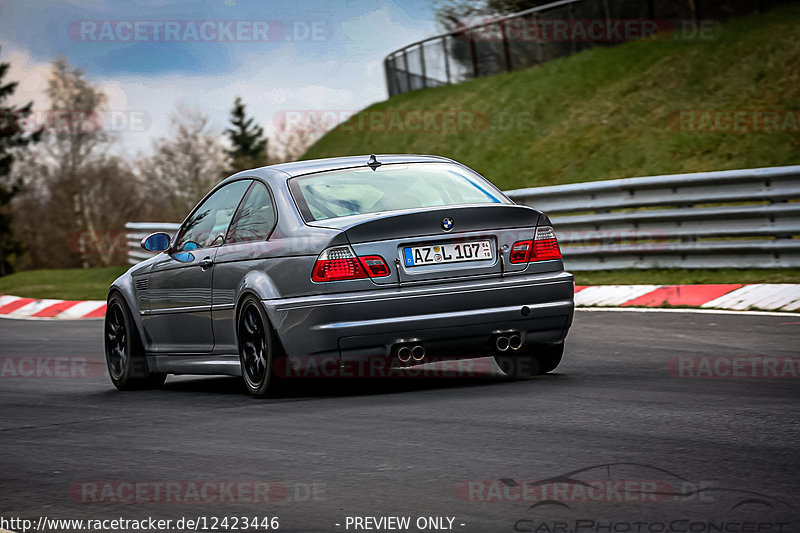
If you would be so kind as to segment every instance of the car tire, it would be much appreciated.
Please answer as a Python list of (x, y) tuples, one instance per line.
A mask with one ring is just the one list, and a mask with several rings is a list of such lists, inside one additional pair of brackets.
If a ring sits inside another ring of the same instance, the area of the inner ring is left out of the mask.
[(162, 373), (151, 372), (148, 366), (143, 346), (138, 331), (133, 322), (130, 311), (122, 296), (118, 294), (113, 294), (108, 298), (104, 327), (104, 346), (108, 371), (113, 384), (117, 389), (122, 391), (160, 388), (165, 382), (167, 375)]
[(548, 344), (534, 345), (526, 347), (523, 352), (495, 354), (494, 358), (497, 365), (506, 376), (514, 378), (527, 378), (548, 373), (557, 368), (563, 358), (564, 342)]
[(243, 301), (237, 314), (237, 341), (243, 381), (248, 393), (255, 398), (264, 398), (277, 392), (279, 381), (275, 373), (275, 362), (281, 352), (280, 344), (264, 310), (259, 300), (253, 296), (247, 296)]

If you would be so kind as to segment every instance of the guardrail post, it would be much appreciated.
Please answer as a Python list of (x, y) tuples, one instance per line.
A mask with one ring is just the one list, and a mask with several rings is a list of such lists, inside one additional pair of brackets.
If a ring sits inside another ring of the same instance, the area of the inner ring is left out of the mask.
[(444, 56), (445, 67), (447, 83), (450, 84), (451, 82), (450, 66), (449, 61), (449, 53), (447, 45), (447, 36), (442, 36), (442, 45)]
[(396, 94), (394, 91), (394, 85), (392, 82), (392, 74), (390, 71), (390, 59), (388, 55), (384, 61), (384, 68), (388, 92), (390, 98)]
[(475, 38), (474, 39), (475, 32), (471, 31), (469, 34), (470, 50), (473, 67), (473, 77), (478, 79), (479, 75), (479, 71)]
[(540, 19), (539, 15), (534, 15), (534, 23), (537, 29), (535, 43), (536, 41), (536, 45), (537, 63), (544, 63), (542, 44), (541, 33), (541, 28)]
[(512, 66), (509, 47), (507, 32), (507, 21), (502, 22), (504, 23), (499, 24), (500, 29), (502, 33), (502, 38), (506, 69), (507, 73), (512, 71)]
[(420, 59), (422, 78), (422, 84), (423, 88), (427, 87), (427, 80), (426, 71), (425, 56), (424, 43), (420, 43), (419, 47)]
[(407, 91), (408, 91), (412, 90), (411, 79), (411, 75), (408, 62), (407, 51), (408, 50), (404, 49), (403, 52), (404, 63), (406, 76), (407, 86)]

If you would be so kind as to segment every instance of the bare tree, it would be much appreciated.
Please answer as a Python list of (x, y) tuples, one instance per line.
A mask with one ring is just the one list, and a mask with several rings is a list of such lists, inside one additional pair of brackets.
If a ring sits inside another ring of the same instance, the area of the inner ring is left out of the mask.
[(163, 200), (164, 206), (162, 217), (174, 221), (180, 221), (203, 196), (208, 190), (220, 180), (229, 164), (228, 157), (218, 135), (213, 132), (208, 117), (200, 111), (179, 107), (172, 117), (173, 126), (171, 136), (163, 137), (153, 144), (154, 154), (143, 160), (140, 171), (152, 193), (151, 198)]
[[(92, 216), (97, 210), (89, 200), (89, 182), (88, 169), (94, 162), (103, 157), (102, 153), (112, 139), (103, 131), (100, 113), (105, 110), (107, 99), (106, 95), (84, 78), (82, 70), (70, 67), (64, 58), (53, 61), (53, 68), (46, 93), (50, 101), (51, 124), (45, 130), (43, 146), (49, 157), (50, 182), (59, 182), (69, 192), (72, 199), (73, 219), (77, 232), (93, 240), (100, 238)], [(87, 253), (80, 252), (82, 268), (88, 268), (90, 263)]]
[(22, 158), (15, 172), (23, 183), (23, 191), (14, 207), (14, 219), (23, 222), (18, 232), (23, 235), (30, 250), (30, 262), (32, 267), (105, 266), (118, 262), (114, 252), (109, 249), (109, 242), (124, 229), (124, 221), (114, 216), (122, 216), (140, 203), (135, 176), (125, 163), (107, 154), (115, 138), (104, 129), (102, 113), (106, 110), (107, 96), (89, 81), (80, 69), (71, 67), (63, 58), (53, 62), (46, 93), (50, 102), (49, 112), (36, 115), (42, 126), (42, 141)]
[(125, 160), (105, 156), (83, 163), (80, 170), (83, 186), (79, 193), (86, 208), (90, 230), (82, 229), (84, 224), (76, 222), (75, 207), (76, 185), (72, 176), (58, 172), (58, 168), (42, 162), (42, 150), (34, 149), (21, 156), (14, 169), (15, 176), (23, 182), (23, 191), (13, 202), (16, 236), (26, 243), (28, 254), (22, 266), (30, 268), (54, 268), (106, 266), (125, 263), (127, 251), (124, 226), (127, 221), (137, 219), (146, 206), (141, 182)]
[(294, 128), (289, 130), (276, 133), (270, 145), (270, 162), (274, 164), (299, 160), (306, 151), (321, 137), (323, 132), (310, 129), (304, 129)]

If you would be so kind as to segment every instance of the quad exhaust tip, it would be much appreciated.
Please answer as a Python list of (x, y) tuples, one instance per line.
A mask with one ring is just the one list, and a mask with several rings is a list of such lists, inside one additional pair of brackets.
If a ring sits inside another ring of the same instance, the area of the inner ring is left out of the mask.
[(425, 358), (426, 352), (424, 347), (420, 344), (413, 344), (409, 345), (403, 345), (397, 348), (396, 355), (399, 361), (403, 363), (408, 363), (412, 359), (417, 362), (421, 361)]
[(501, 352), (504, 352), (508, 350), (510, 346), (509, 338), (501, 335), (496, 338), (495, 343), (497, 350)]
[(398, 359), (403, 363), (406, 363), (410, 361), (413, 355), (411, 348), (407, 346), (403, 346), (398, 349), (397, 354)]
[(498, 334), (495, 338), (495, 347), (498, 352), (505, 352), (509, 350), (516, 351), (522, 348), (523, 342), (520, 334), (516, 332), (510, 332), (506, 334)]
[(424, 359), (425, 355), (425, 350), (423, 346), (421, 345), (417, 345), (412, 348), (412, 356), (415, 361), (421, 361)]

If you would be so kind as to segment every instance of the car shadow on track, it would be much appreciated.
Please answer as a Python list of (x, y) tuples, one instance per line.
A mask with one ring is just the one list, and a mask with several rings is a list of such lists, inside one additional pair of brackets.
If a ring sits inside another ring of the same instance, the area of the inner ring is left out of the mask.
[[(294, 379), (281, 383), (279, 388), (271, 395), (272, 399), (308, 398), (313, 397), (332, 397), (391, 394), (439, 389), (449, 389), (495, 385), (510, 383), (508, 379), (502, 377), (464, 378), (465, 379), (451, 378), (423, 378), (365, 380), (345, 379)], [(227, 394), (246, 395), (247, 393), (240, 378), (220, 377), (208, 378), (198, 377), (198, 378), (176, 381), (167, 381), (164, 387), (164, 391), (185, 392), (196, 392), (226, 395)]]
[[(359, 396), (393, 394), (432, 390), (457, 389), (476, 387), (494, 386), (531, 380), (513, 380), (506, 377), (492, 364), (487, 364), (488, 360), (483, 360), (482, 364), (476, 366), (472, 373), (449, 372), (435, 365), (426, 365), (408, 373), (394, 372), (389, 376), (359, 378), (345, 377), (315, 378), (294, 378), (281, 380), (271, 396), (275, 400), (290, 399)], [(247, 395), (246, 390), (240, 378), (226, 377), (192, 377), (184, 376), (177, 379), (170, 376), (164, 387), (165, 391), (201, 393)], [(550, 381), (560, 378), (553, 374), (532, 379), (536, 381)]]

